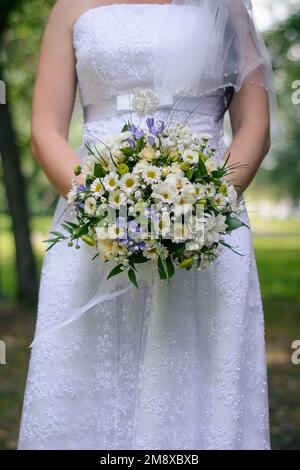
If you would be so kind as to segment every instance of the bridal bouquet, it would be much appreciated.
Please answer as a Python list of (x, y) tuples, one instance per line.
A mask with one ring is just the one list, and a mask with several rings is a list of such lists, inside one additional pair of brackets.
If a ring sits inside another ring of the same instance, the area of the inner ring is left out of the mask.
[[(233, 168), (226, 161), (215, 158), (216, 151), (210, 144), (210, 137), (206, 135), (197, 136), (186, 123), (176, 122), (168, 125), (163, 121), (156, 122), (153, 117), (147, 117), (145, 128), (128, 121), (117, 135), (87, 145), (88, 154), (82, 165), (75, 167), (74, 175), (82, 175), (83, 184), (77, 184), (74, 179), (68, 197), (68, 202), (72, 209), (77, 221), (65, 221), (61, 224), (69, 235), (58, 232), (50, 232), (56, 237), (45, 241), (51, 243), (47, 250), (59, 241), (68, 240), (68, 245), (80, 248), (79, 239), (96, 249), (96, 255), (106, 262), (111, 261), (115, 264), (107, 279), (126, 270), (131, 281), (138, 288), (138, 282), (136, 265), (153, 260), (157, 265), (157, 271), (161, 279), (170, 280), (176, 268), (189, 270), (194, 266), (199, 270), (203, 269), (217, 258), (222, 246), (234, 249), (222, 239), (226, 234), (245, 225), (237, 216), (243, 208), (237, 201), (237, 194), (233, 186), (228, 183), (226, 177)], [(135, 96), (136, 106), (152, 111), (151, 104), (155, 95), (150, 91)]]

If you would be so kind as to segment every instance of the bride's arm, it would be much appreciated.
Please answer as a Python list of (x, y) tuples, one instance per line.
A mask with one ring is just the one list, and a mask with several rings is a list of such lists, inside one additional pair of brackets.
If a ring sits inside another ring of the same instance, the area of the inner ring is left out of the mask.
[(76, 17), (76, 11), (70, 7), (72, 2), (64, 1), (58, 1), (52, 10), (45, 29), (42, 42), (36, 80), (34, 90), (31, 122), (31, 149), (36, 160), (42, 167), (47, 177), (59, 193), (65, 198), (70, 188), (72, 177), (81, 183), (81, 177), (74, 177), (74, 166), (80, 163), (79, 158), (68, 143), (69, 126), (74, 104), (76, 89), (75, 61), (72, 40), (72, 25)]
[(235, 185), (238, 195), (242, 194), (252, 181), (263, 159), (269, 150), (270, 144), (270, 120), (269, 113), (268, 96), (267, 92), (264, 88), (252, 85), (248, 83), (244, 83), (239, 92), (235, 93), (229, 109), (231, 123), (233, 135), (233, 139), (229, 149), (230, 153), (229, 164), (241, 164), (244, 166), (233, 171), (235, 172), (227, 176), (231, 183)]

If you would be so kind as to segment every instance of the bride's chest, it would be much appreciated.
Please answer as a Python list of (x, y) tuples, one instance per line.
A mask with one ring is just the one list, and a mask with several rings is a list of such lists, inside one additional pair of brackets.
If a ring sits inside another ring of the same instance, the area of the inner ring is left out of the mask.
[(143, 84), (150, 84), (153, 71), (154, 53), (160, 47), (164, 54), (172, 54), (175, 47), (175, 42), (172, 38), (172, 27), (171, 23), (167, 43), (160, 44), (158, 40), (159, 30), (165, 5), (161, 4), (131, 5), (115, 4), (108, 7), (93, 8), (87, 11), (77, 19), (73, 28), (73, 37), (77, 71), (79, 83), (85, 102), (93, 100), (91, 96), (96, 92), (109, 97), (113, 95), (115, 90), (119, 91)]

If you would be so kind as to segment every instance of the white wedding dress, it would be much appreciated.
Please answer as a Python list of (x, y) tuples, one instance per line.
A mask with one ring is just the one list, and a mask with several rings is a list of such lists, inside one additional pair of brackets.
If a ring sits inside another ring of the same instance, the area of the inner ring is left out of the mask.
[[(250, 230), (244, 227), (227, 236), (230, 243), (245, 255), (242, 257), (227, 249), (217, 261), (203, 272), (192, 271), (177, 271), (170, 285), (154, 279), (152, 285), (142, 281), (139, 289), (131, 288), (120, 295), (94, 306), (68, 325), (38, 339), (33, 346), (29, 368), (19, 438), (18, 449), (179, 449), (269, 449), (268, 400), (265, 355), (263, 310)], [(130, 88), (151, 86), (155, 32), (161, 18), (160, 11), (168, 7), (170, 11), (170, 42), (164, 46), (167, 54), (172, 48), (172, 6), (159, 4), (114, 4), (90, 9), (81, 15), (74, 24), (73, 34), (80, 94), (85, 114), (82, 145), (77, 152), (82, 160), (88, 154), (85, 145), (94, 136), (100, 137), (120, 131), (129, 113), (114, 113), (112, 104), (118, 95)], [(62, 241), (45, 254), (41, 276), (36, 334), (43, 333), (71, 316), (74, 309), (86, 304), (100, 285), (104, 293), (110, 291), (106, 265), (97, 258), (92, 261), (91, 248), (82, 242), (78, 251)], [(223, 122), (216, 119), (219, 113), (219, 93), (202, 97), (202, 104), (189, 123), (195, 131), (212, 133), (220, 156), (224, 150)], [(61, 231), (59, 218), (67, 201), (60, 196), (51, 229)], [(183, 119), (188, 115), (185, 109), (174, 111), (174, 119)], [(155, 115), (157, 119), (166, 117), (169, 109), (159, 109)], [(250, 223), (245, 209), (241, 216), (244, 221)], [(69, 208), (62, 219), (71, 220)], [(133, 113), (133, 120), (138, 122), (139, 117)]]

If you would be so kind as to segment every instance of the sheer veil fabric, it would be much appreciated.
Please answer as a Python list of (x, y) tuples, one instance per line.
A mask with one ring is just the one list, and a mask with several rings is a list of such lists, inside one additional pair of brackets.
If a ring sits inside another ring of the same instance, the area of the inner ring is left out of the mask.
[(233, 87), (235, 91), (239, 91), (244, 81), (263, 88), (268, 91), (271, 125), (271, 135), (273, 141), (278, 141), (280, 134), (272, 66), (269, 55), (263, 40), (254, 23), (251, 0), (172, 0), (171, 4), (177, 5), (175, 17), (177, 35), (176, 42), (178, 46), (174, 54), (167, 57), (163, 50), (169, 33), (169, 20), (167, 10), (157, 38), (158, 42), (154, 68), (154, 81), (156, 88), (176, 95), (191, 96), (201, 96), (221, 88)]

